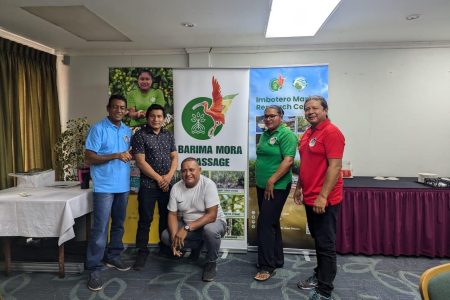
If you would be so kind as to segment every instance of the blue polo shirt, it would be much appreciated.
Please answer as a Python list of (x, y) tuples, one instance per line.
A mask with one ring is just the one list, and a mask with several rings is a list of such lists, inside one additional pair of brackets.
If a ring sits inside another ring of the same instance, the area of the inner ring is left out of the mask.
[[(95, 152), (99, 155), (105, 155), (127, 151), (129, 149), (132, 132), (122, 121), (120, 127), (116, 126), (107, 117), (92, 126), (86, 140), (86, 149)], [(94, 164), (90, 166), (91, 176), (93, 180), (94, 192), (113, 193), (121, 193), (130, 191), (130, 164), (117, 159), (114, 159), (102, 164)]]

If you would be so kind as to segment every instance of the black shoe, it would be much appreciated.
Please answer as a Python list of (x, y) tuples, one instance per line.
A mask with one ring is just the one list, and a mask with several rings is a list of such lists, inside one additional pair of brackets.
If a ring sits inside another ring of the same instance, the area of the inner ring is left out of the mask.
[(145, 266), (148, 255), (148, 253), (140, 252), (138, 252), (135, 263), (134, 262), (133, 269), (138, 271), (143, 269)]
[(325, 296), (321, 294), (315, 289), (310, 293), (308, 300), (335, 300), (335, 299), (332, 295), (328, 296)]
[(308, 290), (315, 289), (318, 285), (318, 280), (315, 274), (312, 276), (311, 276), (305, 280), (299, 281), (297, 284), (298, 288), (302, 289), (303, 290)]
[(216, 262), (207, 262), (204, 267), (204, 269), (202, 279), (203, 281), (210, 282), (214, 280), (216, 275)]
[(127, 271), (131, 269), (131, 266), (123, 262), (121, 258), (119, 257), (117, 257), (112, 260), (108, 261), (106, 261), (106, 266), (109, 267), (113, 267), (120, 271)]
[(89, 274), (89, 276), (87, 286), (91, 291), (98, 291), (102, 289), (103, 288), (103, 284), (102, 280), (98, 271), (95, 271)]

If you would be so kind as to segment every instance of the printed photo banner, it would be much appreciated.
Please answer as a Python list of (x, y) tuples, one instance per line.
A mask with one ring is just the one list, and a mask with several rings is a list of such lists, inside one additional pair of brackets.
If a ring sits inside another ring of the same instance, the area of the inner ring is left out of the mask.
[(246, 221), (247, 185), (246, 181), (247, 175), (248, 112), (249, 74), (248, 69), (174, 69), (173, 73), (174, 87), (175, 136), (180, 162), (185, 158), (190, 157), (196, 158), (202, 169), (202, 174), (212, 179), (217, 185), (221, 202), (227, 221), (227, 231), (222, 243), (221, 247), (231, 249), (247, 249)]
[[(151, 67), (142, 66), (140, 67), (113, 67), (109, 68), (109, 86), (108, 84), (109, 95), (116, 94), (123, 95), (127, 99), (128, 105), (128, 109), (132, 109), (140, 114), (132, 117), (128, 114), (123, 121), (135, 132), (139, 129), (141, 125), (146, 123), (145, 112), (151, 104), (158, 104), (164, 107), (166, 112), (165, 129), (173, 132), (174, 125), (173, 120), (173, 73), (171, 68)], [(137, 228), (137, 223), (139, 218), (137, 194), (140, 184), (140, 171), (136, 164), (135, 159), (130, 162), (131, 167), (130, 182), (130, 195), (128, 201), (126, 218), (124, 224), (124, 233), (123, 242), (127, 244), (135, 244), (135, 240)], [(159, 243), (159, 236), (158, 229), (159, 215), (156, 208), (149, 236), (149, 243), (154, 244)]]
[[(248, 216), (249, 227), (248, 234), (248, 242), (250, 246), (256, 246), (256, 227), (258, 215), (258, 207), (256, 194), (255, 175), (256, 147), (260, 137), (265, 129), (263, 118), (265, 107), (272, 105), (280, 105), (284, 111), (284, 116), (283, 120), (293, 132), (297, 134), (299, 139), (309, 124), (304, 117), (304, 100), (311, 95), (320, 95), (328, 100), (328, 65), (319, 66), (280, 67), (270, 68), (258, 68), (250, 70), (249, 124), (249, 193)], [(286, 202), (281, 217), (281, 224), (284, 248), (313, 249), (314, 245), (307, 226), (305, 210), (303, 206), (294, 205), (293, 197), (298, 175), (299, 158), (297, 154), (293, 170), (293, 182), (291, 192)]]

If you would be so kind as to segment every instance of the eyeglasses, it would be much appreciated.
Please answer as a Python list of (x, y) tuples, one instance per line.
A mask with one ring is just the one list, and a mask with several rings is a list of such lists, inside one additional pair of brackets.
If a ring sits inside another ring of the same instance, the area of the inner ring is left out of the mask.
[(264, 115), (264, 119), (266, 120), (270, 120), (275, 118), (280, 115), (276, 114), (272, 114), (270, 115)]

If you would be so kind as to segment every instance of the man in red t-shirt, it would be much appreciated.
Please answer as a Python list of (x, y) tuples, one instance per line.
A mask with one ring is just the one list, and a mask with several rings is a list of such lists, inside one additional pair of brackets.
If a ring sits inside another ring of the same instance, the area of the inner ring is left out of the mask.
[(317, 265), (312, 276), (299, 282), (298, 287), (305, 290), (314, 289), (309, 299), (334, 299), (331, 295), (333, 288), (333, 282), (336, 275), (337, 266), (336, 259), (336, 222), (340, 209), (340, 204), (343, 198), (343, 181), (340, 173), (345, 142), (345, 138), (337, 127), (328, 120), (328, 106), (326, 100), (320, 96), (311, 96), (306, 99), (304, 106), (306, 119), (311, 124), (302, 137), (299, 144), (299, 151), (301, 160), (299, 176), (294, 196), (295, 204), (304, 204), (307, 216), (308, 225), (315, 242)]

